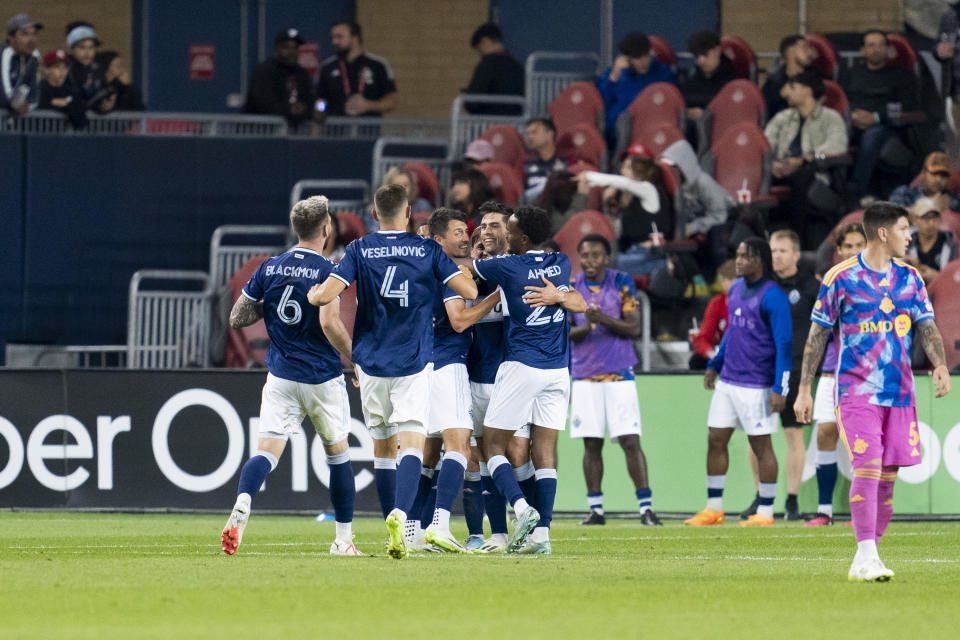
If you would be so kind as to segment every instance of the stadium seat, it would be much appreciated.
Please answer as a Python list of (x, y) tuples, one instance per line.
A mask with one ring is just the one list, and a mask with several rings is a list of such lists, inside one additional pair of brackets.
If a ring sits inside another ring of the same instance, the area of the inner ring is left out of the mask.
[(439, 190), (439, 182), (437, 177), (433, 170), (423, 162), (411, 161), (404, 164), (405, 168), (411, 171), (416, 175), (418, 184), (418, 196), (426, 200), (430, 203), (435, 203)]
[(504, 163), (490, 162), (482, 166), (480, 170), (487, 178), (490, 186), (494, 193), (496, 199), (511, 207), (516, 206), (523, 191), (522, 181), (515, 167)]
[(598, 211), (592, 210), (584, 210), (572, 216), (554, 236), (554, 239), (560, 247), (561, 252), (565, 253), (571, 260), (571, 276), (580, 272), (580, 266), (577, 245), (585, 235), (596, 233), (602, 235), (612, 243), (616, 240), (613, 228), (605, 215)]
[(737, 123), (750, 122), (762, 127), (765, 123), (765, 105), (762, 93), (755, 83), (741, 78), (727, 83), (708, 105), (697, 124), (698, 128), (699, 153), (701, 154), (709, 150), (728, 128)]
[(591, 125), (602, 131), (604, 124), (604, 111), (603, 100), (599, 92), (593, 83), (580, 81), (569, 84), (548, 106), (549, 113), (558, 131), (562, 132), (567, 130), (576, 124), (583, 123)]
[(479, 138), (490, 142), (494, 150), (493, 161), (512, 165), (516, 165), (522, 162), (527, 152), (523, 138), (513, 125), (498, 124), (487, 128)]
[(363, 221), (353, 212), (334, 212), (333, 214), (336, 219), (339, 233), (346, 244), (365, 235), (366, 231)]
[(663, 161), (658, 159), (654, 161), (661, 170), (663, 176), (665, 189), (671, 197), (675, 195), (680, 183), (680, 180), (675, 165)]
[(671, 70), (676, 71), (677, 61), (677, 57), (672, 48), (666, 40), (659, 36), (652, 35), (648, 36), (650, 43), (652, 56), (660, 62), (668, 66)]
[(560, 134), (557, 140), (557, 156), (569, 155), (603, 168), (606, 157), (606, 145), (602, 135), (596, 128), (588, 124), (581, 123), (572, 126)]
[(960, 241), (960, 213), (948, 210), (942, 213), (941, 220), (941, 230), (950, 231), (956, 240)]
[(839, 112), (843, 116), (849, 130), (850, 124), (850, 115), (849, 102), (843, 89), (838, 83), (828, 79), (824, 79), (824, 105)]
[(749, 190), (751, 202), (760, 200), (769, 193), (771, 176), (770, 171), (772, 156), (769, 146), (762, 130), (753, 122), (742, 122), (731, 126), (725, 132), (714, 144), (711, 149), (704, 157), (702, 163), (705, 171), (713, 175), (714, 179), (729, 192), (736, 202), (740, 202), (738, 191)]
[(683, 131), (686, 125), (684, 98), (675, 85), (669, 83), (659, 82), (647, 86), (634, 100), (625, 112), (617, 118), (617, 155), (638, 139), (641, 131), (657, 123), (668, 122)]
[(723, 52), (731, 61), (738, 76), (755, 82), (757, 73), (756, 64), (756, 57), (750, 45), (742, 38), (738, 36), (723, 36), (721, 39), (721, 47)]
[(892, 64), (903, 67), (913, 72), (914, 74), (919, 75), (918, 60), (917, 54), (907, 38), (901, 34), (891, 33), (887, 33), (888, 53), (888, 61)]
[[(230, 328), (224, 353), (224, 367), (245, 369), (253, 367), (266, 367), (265, 358), (266, 352), (270, 342), (264, 322), (261, 320), (240, 330)], [(243, 288), (262, 263), (267, 260), (270, 256), (264, 254), (253, 257), (246, 261), (236, 272), (228, 282), (233, 300), (238, 299)]]
[(684, 139), (683, 133), (675, 125), (665, 122), (659, 122), (651, 125), (641, 130), (630, 142), (642, 144), (656, 156), (654, 157), (659, 157), (667, 148), (676, 142)]
[(960, 364), (960, 297), (956, 293), (960, 286), (960, 260), (954, 260), (945, 267), (934, 281), (929, 285), (928, 290), (933, 302), (936, 319), (936, 324), (941, 333), (945, 348), (948, 368), (952, 370)]
[[(604, 187), (598, 186), (591, 188), (588, 196), (587, 209), (596, 210), (602, 210), (603, 206), (602, 198)], [(568, 167), (568, 171), (577, 176), (583, 171), (598, 171), (598, 167), (582, 160), (577, 161)]]
[(804, 37), (813, 54), (812, 65), (821, 75), (826, 80), (836, 80), (838, 76), (839, 66), (837, 54), (833, 45), (826, 37), (811, 34)]

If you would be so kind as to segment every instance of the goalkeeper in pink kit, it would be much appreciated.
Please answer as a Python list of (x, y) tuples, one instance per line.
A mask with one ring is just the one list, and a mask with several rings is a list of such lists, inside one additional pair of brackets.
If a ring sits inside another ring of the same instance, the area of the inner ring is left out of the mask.
[(863, 223), (868, 245), (863, 252), (836, 265), (825, 276), (811, 317), (813, 321), (805, 348), (795, 412), (802, 424), (809, 421), (812, 407), (811, 386), (826, 345), (837, 326), (839, 358), (836, 380), (837, 427), (851, 458), (854, 476), (850, 491), (850, 508), (858, 548), (847, 577), (855, 581), (888, 581), (894, 574), (880, 560), (876, 546), (892, 517), (894, 483), (899, 467), (919, 464), (921, 456), (911, 363), (912, 336), (916, 336), (934, 367), (933, 380), (937, 398), (947, 394), (951, 385), (942, 339), (934, 321), (934, 311), (919, 273), (903, 260), (910, 238), (907, 210), (883, 201), (866, 209)]

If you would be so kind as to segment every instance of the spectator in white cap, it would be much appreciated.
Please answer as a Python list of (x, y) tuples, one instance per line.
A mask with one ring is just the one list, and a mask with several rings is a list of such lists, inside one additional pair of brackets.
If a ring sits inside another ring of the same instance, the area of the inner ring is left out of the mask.
[(7, 21), (6, 30), (6, 43), (0, 50), (0, 108), (12, 115), (22, 115), (36, 107), (39, 97), (39, 78), (40, 54), (36, 47), (36, 32), (44, 27), (40, 24), (35, 22), (25, 12), (14, 16)]
[(941, 229), (943, 206), (941, 202), (933, 198), (923, 197), (916, 202), (910, 210), (912, 223), (915, 227), (907, 252), (906, 260), (918, 269), (924, 281), (928, 286), (938, 276), (940, 271), (950, 262), (958, 258), (958, 244), (952, 233)]
[(480, 170), (488, 163), (494, 160), (494, 147), (489, 141), (482, 139), (478, 139), (471, 142), (466, 149), (464, 156), (464, 164), (470, 167)]

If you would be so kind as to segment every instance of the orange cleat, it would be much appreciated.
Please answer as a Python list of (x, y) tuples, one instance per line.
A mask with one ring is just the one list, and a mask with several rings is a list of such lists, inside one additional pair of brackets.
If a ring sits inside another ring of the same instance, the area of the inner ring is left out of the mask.
[(706, 508), (689, 519), (685, 520), (685, 525), (696, 526), (700, 526), (719, 525), (724, 523), (724, 511), (717, 511), (707, 508)]
[(766, 527), (774, 525), (774, 519), (763, 516), (758, 513), (751, 516), (747, 519), (738, 523), (740, 527), (755, 527), (759, 526)]

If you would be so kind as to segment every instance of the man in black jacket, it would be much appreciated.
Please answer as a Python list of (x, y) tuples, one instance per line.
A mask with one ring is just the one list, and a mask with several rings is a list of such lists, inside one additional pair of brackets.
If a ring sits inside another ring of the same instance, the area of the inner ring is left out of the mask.
[(26, 14), (19, 14), (9, 19), (6, 26), (6, 46), (0, 46), (0, 112), (4, 110), (11, 115), (21, 115), (36, 107), (39, 96), (39, 52), (36, 48), (36, 33), (44, 26), (35, 22)]
[(246, 113), (283, 115), (291, 127), (295, 128), (310, 117), (313, 103), (313, 96), (310, 79), (306, 70), (298, 64), (299, 46), (305, 42), (296, 29), (290, 28), (277, 33), (274, 40), (274, 56), (260, 64), (254, 69), (245, 107)]
[(731, 62), (722, 52), (720, 37), (712, 31), (698, 31), (689, 38), (688, 47), (696, 62), (695, 71), (679, 86), (687, 108), (687, 118), (691, 121), (698, 119), (706, 107), (727, 82), (736, 78), (737, 74)]
[[(469, 85), (463, 92), (470, 94), (478, 94), (524, 96), (524, 67), (506, 51), (502, 42), (502, 32), (495, 23), (485, 23), (476, 29), (471, 38), (471, 47), (477, 51), (481, 58), (474, 71)], [(469, 113), (482, 114), (515, 115), (521, 113), (522, 109), (521, 105), (504, 105), (484, 103), (468, 103), (464, 106)]]
[(808, 68), (813, 58), (812, 51), (803, 35), (797, 34), (784, 37), (780, 43), (780, 50), (781, 64), (771, 73), (767, 77), (762, 88), (768, 119), (790, 106), (785, 98), (781, 95), (781, 91), (789, 78), (798, 75)]

